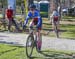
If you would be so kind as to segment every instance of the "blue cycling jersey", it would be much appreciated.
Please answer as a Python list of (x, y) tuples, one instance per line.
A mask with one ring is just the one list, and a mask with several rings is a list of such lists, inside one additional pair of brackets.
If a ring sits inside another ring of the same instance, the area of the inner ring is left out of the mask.
[(34, 10), (34, 14), (33, 15), (31, 11), (28, 12), (27, 18), (26, 16), (25, 26), (28, 22), (29, 18), (35, 19), (33, 18), (38, 18), (38, 22), (37, 25), (38, 27), (42, 27), (42, 18), (40, 16), (40, 12), (38, 10)]

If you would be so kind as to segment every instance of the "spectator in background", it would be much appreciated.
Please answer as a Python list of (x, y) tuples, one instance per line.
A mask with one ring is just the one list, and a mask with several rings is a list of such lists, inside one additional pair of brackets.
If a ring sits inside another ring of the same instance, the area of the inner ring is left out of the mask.
[(24, 13), (24, 5), (25, 4), (21, 3), (21, 10), (22, 16)]
[(14, 23), (17, 30), (19, 30), (19, 28), (16, 23), (13, 17), (14, 16), (13, 13), (14, 12), (11, 6), (8, 6), (8, 9), (6, 9), (6, 17), (8, 20), (9, 21), (8, 26), (8, 31), (12, 31), (10, 30), (12, 23)]

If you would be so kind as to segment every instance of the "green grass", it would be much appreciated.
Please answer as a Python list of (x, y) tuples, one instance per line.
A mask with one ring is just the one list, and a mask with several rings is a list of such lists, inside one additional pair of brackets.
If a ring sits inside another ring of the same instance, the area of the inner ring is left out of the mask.
[(69, 16), (63, 16), (62, 19), (66, 21), (71, 20), (71, 21), (75, 21), (75, 17)]
[(61, 32), (61, 37), (67, 38), (71, 38), (75, 39), (75, 28), (74, 27), (75, 25), (67, 24), (69, 25), (62, 24), (64, 25), (59, 26), (62, 28), (60, 29), (64, 31)]
[[(60, 33), (60, 38), (64, 38), (75, 39), (75, 24), (60, 24), (60, 31), (59, 35)], [(52, 32), (52, 26), (53, 25), (49, 24), (48, 20), (44, 19), (43, 22), (43, 28), (44, 32), (46, 32), (50, 30), (51, 31), (48, 35), (48, 36), (55, 37), (55, 33)]]
[[(6, 44), (0, 44), (0, 59), (28, 59), (30, 58), (27, 58), (25, 48), (20, 46), (14, 46)], [(64, 58), (68, 59), (72, 59), (69, 57), (67, 56), (72, 56), (75, 52), (73, 51), (64, 51), (49, 49), (51, 50), (42, 50), (41, 53), (39, 53), (34, 49), (32, 56), (30, 59), (53, 59), (53, 58), (56, 59), (66, 59)]]
[[(24, 59), (26, 56), (24, 56), (25, 52), (23, 55), (23, 53), (25, 49), (22, 47), (11, 46), (6, 44), (0, 44), (0, 59)], [(24, 58), (22, 58), (22, 57), (23, 57)]]
[[(75, 39), (75, 24), (68, 24), (64, 23), (66, 24), (60, 24), (60, 38), (64, 38)], [(49, 22), (47, 18), (43, 18), (43, 31), (42, 29), (43, 35), (47, 33), (50, 29), (51, 31), (51, 32), (46, 36), (55, 37), (55, 33), (52, 32), (52, 28), (51, 24), (49, 24)], [(16, 19), (24, 21), (23, 20), (21, 17), (20, 19), (18, 18)], [(2, 27), (0, 27), (0, 29), (3, 29), (1, 30), (0, 30), (1, 32), (4, 28)], [(30, 23), (30, 20), (29, 21)], [(68, 21), (68, 20), (67, 19), (67, 21)], [(64, 22), (65, 22), (65, 21), (64, 20)], [(73, 20), (73, 22), (74, 22), (74, 21)]]

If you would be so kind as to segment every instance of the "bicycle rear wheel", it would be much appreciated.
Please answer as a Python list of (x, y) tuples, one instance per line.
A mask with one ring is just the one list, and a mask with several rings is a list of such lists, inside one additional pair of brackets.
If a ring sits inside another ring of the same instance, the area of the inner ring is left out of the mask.
[(34, 43), (34, 39), (33, 35), (29, 35), (26, 42), (26, 53), (27, 57), (31, 57), (33, 51)]

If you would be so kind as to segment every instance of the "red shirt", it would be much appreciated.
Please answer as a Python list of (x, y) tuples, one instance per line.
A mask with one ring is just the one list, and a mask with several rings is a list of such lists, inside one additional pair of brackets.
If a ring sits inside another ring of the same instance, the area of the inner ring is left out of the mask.
[(58, 21), (58, 16), (54, 16), (54, 21)]
[(8, 19), (9, 18), (13, 18), (13, 10), (11, 9), (7, 9), (6, 14)]

